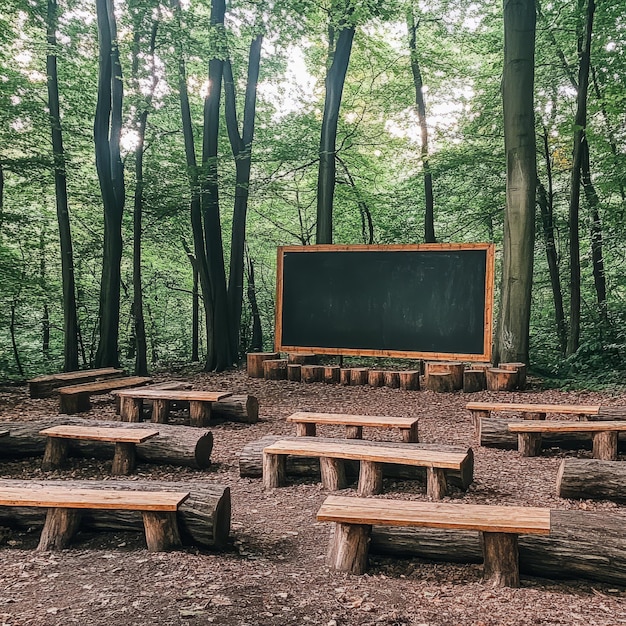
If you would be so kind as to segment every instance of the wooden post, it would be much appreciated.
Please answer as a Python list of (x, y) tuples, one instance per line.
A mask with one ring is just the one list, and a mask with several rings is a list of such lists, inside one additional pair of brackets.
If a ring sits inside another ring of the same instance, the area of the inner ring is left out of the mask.
[(266, 360), (274, 360), (279, 358), (280, 354), (276, 352), (254, 352), (250, 353), (247, 353), (247, 373), (249, 377), (260, 378), (264, 378), (263, 362)]
[(545, 420), (546, 418), (546, 413), (544, 412), (522, 412), (521, 415), (523, 419), (528, 420)]
[(287, 359), (268, 359), (263, 361), (263, 366), (264, 378), (267, 380), (287, 380)]
[(211, 418), (211, 403), (206, 401), (196, 401), (190, 400), (189, 404), (190, 422), (190, 426), (203, 427), (209, 425)]
[(340, 374), (341, 368), (338, 366), (325, 366), (323, 372), (324, 370), (324, 382), (331, 384), (340, 383)]
[(349, 368), (341, 368), (340, 371), (340, 382), (342, 385), (346, 385), (346, 386), (351, 384), (350, 376), (351, 374), (351, 369)]
[(170, 406), (169, 400), (165, 399), (154, 399), (152, 409), (152, 422), (164, 424), (168, 422)]
[(121, 421), (134, 422), (140, 422), (142, 415), (143, 400), (140, 398), (124, 397), (120, 407), (120, 415)]
[(116, 442), (112, 466), (112, 475), (129, 475), (135, 470), (136, 464), (136, 446), (134, 443), (126, 442)]
[(263, 487), (267, 490), (284, 486), (286, 482), (286, 471), (285, 467), (286, 455), (280, 455), (270, 454), (263, 452)]
[(463, 373), (463, 391), (466, 393), (472, 393), (482, 391), (486, 389), (486, 377), (484, 369), (466, 369)]
[(345, 473), (345, 468), (343, 460), (326, 457), (320, 457), (320, 461), (321, 481), (324, 488), (331, 491), (345, 489), (347, 485), (347, 481)]
[(453, 378), (451, 373), (435, 372), (433, 373), (429, 373), (426, 378), (426, 385), (429, 390), (436, 392), (452, 392), (454, 389), (454, 385)]
[(418, 425), (417, 421), (414, 425), (409, 428), (401, 428), (400, 431), (403, 443), (419, 443), (418, 429)]
[(368, 384), (373, 387), (380, 387), (384, 385), (384, 372), (381, 370), (369, 370), (368, 375)]
[(362, 426), (346, 426), (345, 429), (346, 439), (362, 439)]
[(592, 436), (592, 455), (594, 458), (608, 461), (618, 461), (618, 431), (604, 431), (602, 432), (595, 432)]
[(534, 433), (518, 433), (518, 449), (522, 457), (531, 457), (536, 456), (540, 453), (542, 445), (542, 434), (533, 432)]
[(350, 375), (350, 385), (353, 386), (365, 385), (368, 381), (368, 368), (352, 368)]
[(154, 552), (167, 551), (182, 546), (177, 521), (177, 513), (174, 511), (142, 511), (147, 547), (148, 551)]
[(296, 425), (296, 436), (312, 436), (312, 437), (316, 436), (316, 423), (304, 423), (298, 422), (294, 425)]
[(91, 407), (90, 394), (86, 392), (84, 393), (65, 394), (61, 393), (59, 395), (59, 412), (65, 414), (72, 414), (80, 412), (85, 412), (89, 411)]
[(491, 414), (491, 410), (471, 410), (472, 422), (476, 436), (480, 436), (481, 419), (489, 419)]
[(300, 382), (301, 380), (301, 364), (292, 364), (288, 363), (287, 368), (287, 378), (289, 381)]
[(335, 523), (331, 535), (327, 562), (330, 568), (338, 571), (347, 572), (358, 575), (366, 572), (372, 525), (347, 524)]
[(400, 388), (404, 390), (420, 390), (420, 381), (419, 377), (420, 375), (419, 371), (413, 370), (409, 370), (405, 371), (399, 371), (399, 380)]
[(508, 370), (497, 368), (491, 368), (486, 370), (486, 375), (487, 389), (490, 391), (510, 391), (514, 389), (517, 383), (517, 372), (513, 370)]
[(517, 534), (511, 533), (482, 532), (482, 541), (484, 561), (484, 578), (491, 582), (494, 586), (503, 587), (520, 587), (518, 539)]
[(391, 388), (400, 388), (400, 376), (398, 371), (385, 371), (384, 374), (384, 385)]
[(322, 382), (324, 378), (324, 367), (319, 365), (301, 365), (301, 381), (305, 383), (309, 383)]
[(50, 507), (47, 512), (45, 523), (41, 534), (39, 543), (36, 549), (37, 551), (60, 550), (67, 547), (79, 526), (81, 513), (80, 509), (56, 508)]
[(445, 471), (441, 468), (427, 467), (427, 487), (426, 492), (427, 496), (434, 500), (441, 500), (447, 493), (447, 484), (445, 475)]
[(366, 461), (360, 461), (360, 468), (357, 492), (358, 496), (363, 496), (376, 495), (382, 493), (383, 489), (383, 469), (381, 463)]
[(67, 457), (68, 443), (67, 439), (56, 437), (48, 437), (46, 443), (42, 465), (42, 471), (49, 471), (61, 468), (65, 462)]

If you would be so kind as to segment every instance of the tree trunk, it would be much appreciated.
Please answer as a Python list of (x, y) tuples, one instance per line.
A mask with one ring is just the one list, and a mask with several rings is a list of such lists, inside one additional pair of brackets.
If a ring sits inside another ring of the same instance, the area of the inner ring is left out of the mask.
[(571, 458), (562, 461), (557, 474), (556, 490), (559, 497), (580, 500), (584, 499), (603, 500), (610, 500), (616, 502), (626, 502), (626, 465), (620, 461), (607, 461), (595, 459), (581, 459)]
[(195, 265), (192, 264), (193, 279), (192, 296), (192, 333), (191, 358), (192, 362), (199, 362), (199, 290), (198, 292), (199, 284), (198, 270)]
[[(107, 490), (170, 491), (184, 491), (190, 493), (190, 497), (179, 506), (177, 516), (181, 538), (184, 544), (220, 550), (226, 547), (230, 531), (231, 511), (230, 489), (226, 486), (196, 481), (191, 483), (184, 482), (109, 480), (103, 483)], [(81, 527), (89, 530), (144, 531), (141, 511), (111, 510), (94, 510), (82, 509)], [(21, 530), (43, 526), (46, 515), (46, 508), (20, 507), (0, 507), (0, 524)], [(33, 481), (3, 479), (3, 484), (8, 487), (26, 488), (32, 485), (84, 488), (96, 488), (97, 483), (89, 480), (77, 481), (59, 480)]]
[(535, 215), (536, 159), (533, 98), (534, 90), (534, 60), (536, 15), (534, 0), (504, 0), (504, 30), (505, 38), (502, 89), (504, 119), (505, 149), (507, 161), (506, 206), (504, 225), (501, 301), (495, 353), (495, 361), (528, 362), (528, 350), (533, 260)]
[(119, 366), (118, 343), (122, 245), (121, 227), (125, 198), (123, 167), (120, 154), (120, 137), (122, 122), (123, 87), (113, 0), (96, 0), (99, 47), (98, 95), (94, 125), (94, 136), (96, 164), (104, 208), (104, 246), (99, 308), (99, 342), (95, 360), (95, 367)]
[(254, 275), (254, 265), (252, 260), (246, 251), (247, 265), (247, 282), (248, 286), (247, 290), (248, 300), (250, 304), (252, 319), (252, 335), (248, 349), (252, 351), (258, 350), (262, 350), (263, 344), (263, 337), (260, 313), (256, 297), (256, 289)]
[(47, 33), (48, 51), (46, 63), (48, 94), (48, 106), (51, 126), (57, 219), (59, 231), (63, 300), (64, 362), (63, 371), (72, 371), (78, 369), (78, 328), (72, 240), (69, 214), (65, 157), (61, 124), (59, 100), (56, 49), (57, 44), (56, 33), (58, 18), (58, 9), (57, 0), (47, 0)]
[(317, 188), (317, 211), (316, 244), (331, 244), (333, 240), (333, 206), (336, 171), (335, 153), (338, 122), (343, 89), (350, 58), (352, 44), (355, 32), (354, 26), (343, 23), (332, 55), (332, 62), (326, 76), (325, 85), (326, 90), (321, 132), (319, 155), (319, 166)]
[[(579, 225), (581, 176), (587, 118), (587, 99), (589, 76), (592, 31), (595, 8), (595, 0), (587, 0), (586, 23), (579, 47), (579, 58), (577, 108), (574, 123), (574, 133), (573, 154), (570, 185), (569, 214), (570, 244), (570, 325), (567, 348), (567, 355), (573, 355), (579, 347), (580, 333), (581, 283)], [(579, 5), (585, 0), (579, 0)]]

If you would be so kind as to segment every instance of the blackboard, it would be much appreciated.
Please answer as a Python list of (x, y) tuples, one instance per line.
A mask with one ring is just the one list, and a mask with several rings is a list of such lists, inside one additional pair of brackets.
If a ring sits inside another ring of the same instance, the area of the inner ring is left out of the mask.
[(276, 332), (276, 350), (290, 352), (303, 351), (330, 354), (489, 361), (491, 354), (494, 244), (428, 244), (410, 246), (287, 246), (278, 249)]

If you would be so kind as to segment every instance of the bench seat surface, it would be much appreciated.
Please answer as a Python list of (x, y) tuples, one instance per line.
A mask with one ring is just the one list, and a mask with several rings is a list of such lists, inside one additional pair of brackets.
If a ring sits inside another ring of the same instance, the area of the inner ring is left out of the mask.
[(584, 414), (595, 415), (599, 413), (601, 407), (598, 405), (570, 405), (548, 404), (507, 403), (471, 402), (466, 404), (466, 409), (471, 410), (513, 411), (547, 413), (578, 414)]
[(372, 416), (330, 413), (304, 412), (297, 412), (286, 418), (288, 422), (343, 425), (355, 426), (388, 427), (410, 428), (419, 421), (417, 418), (386, 416)]
[(146, 399), (178, 400), (195, 401), (216, 402), (232, 395), (232, 392), (214, 392), (204, 391), (182, 390), (143, 389), (142, 389), (120, 391), (117, 395), (121, 397), (128, 397)]
[(48, 375), (43, 375), (29, 380), (28, 383), (35, 383), (53, 381), (66, 381), (79, 380), (82, 378), (89, 378), (101, 376), (123, 375), (124, 371), (120, 369), (109, 367), (105, 368), (102, 368), (86, 370), (80, 370), (69, 372), (64, 372)]
[(319, 510), (317, 516), (318, 521), (352, 524), (400, 526), (417, 526), (450, 529), (460, 529), (490, 532), (529, 534), (548, 534), (550, 530), (550, 508), (457, 504), (437, 503), (337, 496), (328, 496)]
[(159, 430), (145, 429), (117, 428), (94, 427), (82, 426), (62, 425), (53, 427), (40, 431), (40, 434), (52, 437), (99, 441), (130, 443), (139, 444), (159, 434)]
[(618, 431), (626, 431), (626, 421), (606, 421), (574, 422), (533, 420), (520, 422), (508, 423), (508, 430), (511, 432), (523, 433), (562, 432), (595, 432)]
[(350, 440), (327, 440), (321, 441), (312, 437), (280, 440), (264, 448), (264, 453), (273, 454), (327, 457), (339, 459), (348, 459), (387, 463), (393, 463), (450, 469), (460, 469), (467, 458), (467, 453), (438, 451), (400, 447), (371, 446), (366, 443), (353, 444)]
[(113, 390), (136, 386), (148, 383), (152, 380), (150, 377), (124, 377), (120, 378), (114, 378), (105, 380), (68, 386), (59, 388), (60, 395), (70, 395), (88, 393), (108, 392)]
[(36, 487), (28, 488), (6, 487), (0, 486), (0, 505), (7, 506), (26, 506), (87, 509), (116, 509), (150, 511), (176, 511), (179, 505), (189, 497), (189, 492), (109, 490), (56, 487)]

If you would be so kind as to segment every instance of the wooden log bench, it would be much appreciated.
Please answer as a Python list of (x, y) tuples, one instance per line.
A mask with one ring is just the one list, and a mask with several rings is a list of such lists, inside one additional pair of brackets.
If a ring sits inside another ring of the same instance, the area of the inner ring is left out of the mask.
[(362, 575), (366, 570), (371, 533), (373, 525), (392, 526), (425, 527), (444, 529), (457, 529), (482, 532), (482, 548), (484, 563), (484, 577), (497, 586), (519, 587), (519, 573), (518, 534), (550, 534), (550, 509), (526, 507), (436, 503), (380, 499), (363, 499), (329, 495), (317, 513), (317, 521), (334, 523), (328, 553), (328, 564), (333, 569)]
[(144, 442), (153, 437), (159, 436), (159, 431), (154, 429), (104, 428), (89, 426), (61, 425), (41, 430), (40, 434), (48, 436), (42, 464), (42, 470), (47, 471), (58, 469), (63, 466), (67, 458), (69, 440), (73, 439), (110, 442), (114, 443), (115, 447), (111, 473), (115, 475), (127, 475), (132, 473), (136, 466), (136, 445)]
[(65, 372), (48, 375), (39, 376), (28, 381), (29, 391), (30, 398), (43, 398), (51, 396), (57, 388), (73, 384), (92, 382), (99, 380), (111, 378), (116, 378), (124, 376), (124, 371), (121, 369), (109, 367), (103, 368)]
[(405, 447), (378, 445), (368, 445), (364, 442), (338, 439), (329, 439), (321, 440), (311, 437), (300, 437), (289, 439), (281, 439), (263, 449), (263, 482), (266, 489), (278, 488), (285, 485), (287, 455), (294, 455), (320, 458), (321, 479), (323, 487), (329, 490), (338, 490), (346, 487), (347, 483), (344, 465), (344, 460), (358, 460), (360, 464), (357, 492), (362, 496), (378, 494), (382, 492), (383, 482), (383, 465), (391, 463), (425, 467), (427, 473), (426, 488), (427, 496), (439, 500), (447, 494), (446, 469), (460, 471), (464, 465), (473, 462), (472, 454), (460, 452), (437, 451)]
[(210, 424), (212, 404), (231, 396), (231, 392), (218, 392), (183, 390), (162, 390), (134, 389), (119, 392), (118, 394), (122, 399), (120, 416), (122, 421), (137, 422), (141, 420), (143, 401), (148, 399), (152, 401), (152, 423), (167, 423), (169, 417), (170, 401), (185, 401), (189, 403), (190, 425), (200, 427)]
[(626, 432), (626, 422), (609, 421), (576, 422), (558, 421), (521, 421), (508, 424), (509, 431), (518, 435), (518, 448), (522, 456), (536, 456), (541, 450), (543, 433), (579, 433), (592, 434), (592, 456), (597, 459), (613, 461), (618, 459), (618, 432)]
[(404, 442), (418, 443), (418, 418), (384, 416), (371, 416), (329, 413), (305, 412), (297, 412), (287, 417), (287, 422), (296, 423), (296, 436), (316, 436), (316, 425), (342, 425), (346, 427), (346, 437), (350, 439), (362, 439), (362, 433), (363, 427), (382, 428), (399, 428)]
[(180, 546), (181, 542), (176, 514), (178, 508), (189, 496), (189, 492), (165, 491), (125, 491), (53, 486), (38, 487), (32, 486), (23, 488), (0, 485), (0, 506), (41, 507), (48, 509), (40, 540), (37, 549), (41, 551), (62, 549), (68, 546), (80, 523), (81, 509), (118, 509), (142, 512), (147, 548), (151, 551), (164, 551)]
[(145, 385), (153, 380), (149, 377), (123, 377), (63, 387), (59, 388), (59, 412), (65, 414), (71, 414), (90, 411), (91, 406), (91, 395), (105, 394), (117, 390)]
[[(191, 389), (193, 385), (186, 381), (164, 381), (164, 382), (152, 384), (145, 386), (146, 389), (161, 389), (172, 390)], [(121, 410), (121, 397), (117, 394), (117, 390), (110, 393), (115, 397), (115, 411), (118, 416)]]

